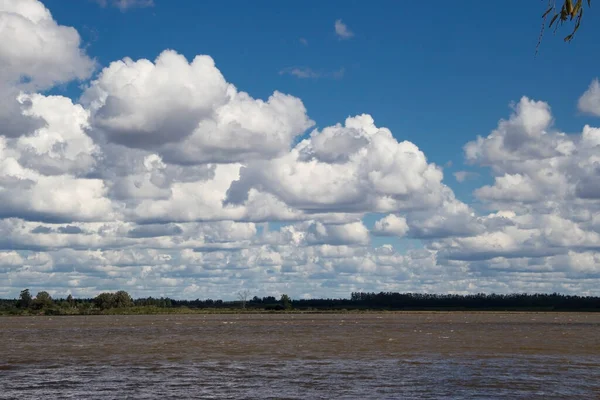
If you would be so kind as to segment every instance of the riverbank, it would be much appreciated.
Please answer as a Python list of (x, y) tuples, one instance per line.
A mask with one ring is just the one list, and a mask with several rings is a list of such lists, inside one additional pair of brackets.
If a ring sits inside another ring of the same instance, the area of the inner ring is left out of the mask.
[(225, 308), (210, 308), (196, 309), (183, 307), (171, 308), (147, 307), (116, 308), (104, 310), (96, 309), (81, 310), (76, 308), (66, 309), (26, 310), (13, 310), (0, 312), (0, 317), (15, 316), (78, 316), (101, 315), (172, 315), (205, 314), (241, 315), (264, 314), (367, 314), (390, 313), (425, 314), (430, 313), (434, 314), (441, 313), (549, 313), (553, 312), (562, 313), (600, 313), (599, 309), (565, 309), (543, 308), (499, 308), (477, 309), (457, 308), (381, 309), (302, 309), (280, 310)]
[(453, 311), (486, 312), (500, 311), (507, 312), (600, 312), (600, 297), (564, 295), (556, 293), (548, 294), (540, 294), (532, 293), (455, 295), (451, 294), (401, 293), (386, 292), (374, 293), (352, 292), (349, 299), (293, 299), (284, 293), (280, 296), (250, 297), (248, 293), (240, 292), (238, 300), (203, 299), (186, 300), (161, 297), (133, 298), (125, 291), (99, 293), (95, 298), (75, 298), (70, 295), (66, 298), (53, 299), (48, 292), (40, 291), (34, 298), (28, 289), (23, 289), (18, 299), (0, 299), (0, 315), (134, 315), (179, 314), (298, 313), (357, 313), (380, 312), (448, 312)]

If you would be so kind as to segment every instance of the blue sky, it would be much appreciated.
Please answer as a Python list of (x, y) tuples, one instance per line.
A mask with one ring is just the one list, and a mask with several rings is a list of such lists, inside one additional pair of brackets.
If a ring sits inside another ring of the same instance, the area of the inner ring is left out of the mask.
[[(432, 0), (410, 10), (409, 2), (309, 1), (300, 3), (276, 1), (56, 0), (10, 0), (0, 8), (0, 16), (15, 24), (14, 31), (0, 29), (0, 43), (17, 45), (0, 47), (0, 65), (8, 66), (0, 88), (0, 122), (13, 128), (0, 132), (0, 199), (4, 192), (10, 205), (0, 209), (0, 230), (8, 239), (0, 243), (0, 271), (11, 283), (0, 288), (0, 295), (13, 294), (34, 279), (54, 294), (90, 295), (119, 284), (133, 293), (223, 297), (241, 288), (300, 296), (343, 295), (354, 290), (397, 290), (453, 292), (488, 291), (549, 291), (596, 293), (600, 275), (597, 243), (600, 239), (599, 171), (594, 130), (600, 115), (600, 89), (591, 84), (598, 75), (595, 45), (600, 30), (596, 11), (588, 10), (573, 43), (562, 42), (570, 27), (545, 32), (538, 54), (534, 56), (546, 2), (529, 1), (517, 6), (471, 0), (459, 4)], [(192, 67), (196, 55), (209, 55), (217, 66)], [(227, 82), (251, 96), (225, 94)], [(16, 179), (36, 182), (32, 187), (11, 186)], [(336, 31), (336, 20), (349, 32), (345, 38)], [(461, 183), (454, 177), (456, 172), (473, 174)], [(50, 14), (40, 22), (35, 18), (45, 8)], [(267, 100), (276, 91), (291, 95)]]

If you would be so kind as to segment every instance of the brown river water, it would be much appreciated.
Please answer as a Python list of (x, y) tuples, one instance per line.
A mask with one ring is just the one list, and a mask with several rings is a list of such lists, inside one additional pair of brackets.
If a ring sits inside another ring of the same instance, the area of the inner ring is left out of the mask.
[(201, 315), (30, 317), (0, 317), (0, 398), (7, 399), (428, 399), (600, 399), (600, 313), (456, 313)]

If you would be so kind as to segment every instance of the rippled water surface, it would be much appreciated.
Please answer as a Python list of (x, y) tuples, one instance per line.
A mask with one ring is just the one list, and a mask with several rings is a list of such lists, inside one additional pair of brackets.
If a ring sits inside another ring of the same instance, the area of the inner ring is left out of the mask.
[(0, 317), (0, 399), (111, 399), (115, 398), (166, 399), (172, 398), (237, 399), (483, 399), (491, 398), (526, 399), (600, 398), (600, 314), (570, 313), (390, 313), (345, 315), (316, 314), (304, 315), (197, 315), (53, 317)]

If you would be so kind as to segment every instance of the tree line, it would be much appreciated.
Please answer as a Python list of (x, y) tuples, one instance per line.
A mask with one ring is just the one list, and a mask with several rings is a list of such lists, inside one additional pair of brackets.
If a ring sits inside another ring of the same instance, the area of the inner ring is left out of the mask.
[(122, 290), (114, 292), (103, 292), (92, 298), (74, 298), (71, 294), (64, 298), (53, 299), (47, 291), (40, 291), (34, 298), (29, 289), (25, 289), (20, 292), (19, 299), (0, 299), (0, 315), (82, 315), (112, 313), (137, 313), (141, 314), (172, 310), (178, 311), (210, 309), (221, 310), (249, 309), (271, 311), (283, 311), (292, 309), (292, 300), (287, 294), (283, 294), (279, 299), (269, 296), (261, 298), (255, 297), (251, 299), (244, 297), (237, 301), (228, 301), (208, 299), (202, 300), (177, 300), (166, 297), (157, 298), (153, 297), (138, 298), (134, 299), (128, 292)]
[(392, 292), (369, 293), (358, 292), (353, 292), (349, 300), (353, 305), (381, 309), (448, 309), (452, 308), (459, 309), (483, 310), (487, 309), (528, 310), (542, 309), (555, 310), (581, 310), (600, 311), (600, 297), (590, 296), (566, 295), (557, 293), (547, 294), (539, 293), (531, 294), (523, 293), (501, 294), (486, 294), (482, 293), (465, 295), (451, 294), (396, 293)]
[(600, 297), (590, 296), (565, 295), (557, 293), (547, 294), (528, 294), (524, 293), (504, 294), (486, 294), (482, 293), (465, 295), (382, 292), (352, 292), (349, 299), (291, 299), (286, 293), (279, 297), (271, 296), (249, 298), (244, 295), (235, 301), (229, 301), (208, 299), (182, 300), (150, 297), (133, 299), (126, 291), (104, 292), (93, 298), (75, 298), (70, 295), (65, 298), (53, 299), (47, 291), (41, 291), (33, 298), (28, 288), (21, 291), (18, 299), (0, 299), (0, 314), (17, 315), (66, 315), (116, 313), (191, 312), (195, 310), (213, 310), (217, 312), (226, 310), (267, 311), (284, 311), (288, 310), (311, 311), (382, 310), (392, 311), (409, 310), (483, 310), (532, 311), (600, 311)]

